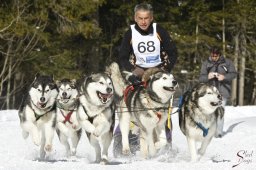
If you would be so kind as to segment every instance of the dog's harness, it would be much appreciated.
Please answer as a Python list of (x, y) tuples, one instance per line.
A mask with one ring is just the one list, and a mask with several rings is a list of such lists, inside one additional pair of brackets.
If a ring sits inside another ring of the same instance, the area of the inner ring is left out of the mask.
[(63, 123), (66, 124), (64, 123), (69, 122), (71, 124), (73, 124), (70, 119), (72, 114), (74, 110), (70, 111), (67, 115), (66, 117), (61, 109), (60, 110), (60, 111), (62, 115), (64, 118), (64, 119)]
[[(131, 84), (132, 85), (128, 85), (123, 92), (124, 96), (124, 100), (127, 105), (127, 99), (129, 94), (134, 91), (136, 87), (135, 86)], [(146, 82), (142, 81), (144, 82), (140, 82), (142, 83), (138, 85), (138, 87), (142, 86), (142, 87), (146, 88), (147, 86)]]
[(198, 127), (203, 131), (203, 137), (206, 137), (208, 133), (209, 129), (210, 128), (206, 128), (199, 122), (195, 122), (195, 123), (197, 126)]
[[(68, 123), (73, 124), (73, 121), (72, 123), (70, 119), (71, 117), (71, 116), (76, 109), (75, 109), (78, 103), (78, 101), (76, 97), (73, 105), (73, 108), (75, 108), (71, 110), (65, 109), (57, 100), (57, 106), (60, 110), (61, 113), (64, 118), (63, 124), (64, 123), (65, 124), (66, 122), (70, 122)], [(69, 112), (65, 117), (65, 115), (62, 110), (70, 111)]]
[(87, 116), (89, 121), (91, 122), (89, 123), (93, 123), (94, 118), (98, 115), (92, 116), (92, 117), (88, 115), (86, 108), (82, 105), (82, 107), (84, 111)]
[[(47, 107), (51, 109), (49, 111), (45, 111), (47, 112), (41, 115), (38, 115), (34, 109), (30, 106), (29, 107), (33, 110), (35, 118), (36, 118), (36, 121), (38, 121), (41, 117), (50, 112), (54, 110), (56, 106), (56, 103), (54, 103), (54, 105)], [(37, 107), (33, 102), (32, 103), (33, 105)]]
[[(183, 96), (182, 94), (179, 99), (178, 110), (175, 112), (174, 113), (178, 112), (180, 114), (183, 105), (186, 99), (187, 102), (188, 100), (188, 98), (184, 97), (185, 95), (192, 92), (193, 91), (189, 90), (185, 92)], [(191, 120), (195, 123), (197, 127), (201, 129), (203, 132), (203, 137), (206, 137), (208, 134), (209, 128), (206, 128), (205, 125), (204, 127), (202, 123), (198, 122), (196, 122), (190, 115)], [(189, 109), (188, 112), (190, 112)]]

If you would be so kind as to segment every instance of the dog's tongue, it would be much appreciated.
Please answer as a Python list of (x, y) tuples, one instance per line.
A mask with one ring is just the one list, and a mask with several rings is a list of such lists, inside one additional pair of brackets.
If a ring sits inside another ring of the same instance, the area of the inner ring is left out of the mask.
[(104, 103), (107, 102), (108, 98), (109, 98), (113, 95), (111, 94), (103, 94), (101, 93), (100, 95)]

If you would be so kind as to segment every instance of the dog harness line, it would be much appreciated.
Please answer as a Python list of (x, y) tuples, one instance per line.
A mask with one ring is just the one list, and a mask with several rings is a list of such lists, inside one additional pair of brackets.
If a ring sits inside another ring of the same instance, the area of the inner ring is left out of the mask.
[(206, 128), (199, 122), (195, 122), (195, 123), (203, 132), (203, 137), (207, 136), (209, 129), (210, 128)]
[[(47, 112), (41, 115), (37, 114), (35, 110), (30, 106), (29, 107), (33, 110), (35, 118), (36, 118), (36, 121), (38, 121), (41, 117), (54, 110), (56, 105), (56, 103), (54, 103), (54, 105), (49, 107), (47, 107), (51, 109), (49, 111), (45, 111)], [(33, 105), (37, 107), (33, 102), (32, 103)]]

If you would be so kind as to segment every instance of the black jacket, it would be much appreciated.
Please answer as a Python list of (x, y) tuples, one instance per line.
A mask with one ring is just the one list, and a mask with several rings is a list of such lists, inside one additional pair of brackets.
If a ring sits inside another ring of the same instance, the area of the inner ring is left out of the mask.
[[(176, 62), (177, 58), (177, 51), (175, 43), (174, 43), (169, 34), (166, 30), (157, 24), (156, 26), (157, 32), (160, 37), (161, 47), (161, 49), (167, 53), (170, 63), (169, 62), (167, 70), (170, 72), (173, 68)], [(133, 54), (133, 50), (131, 42), (132, 36), (132, 32), (130, 27), (129, 29), (125, 34), (122, 41), (121, 46), (119, 50), (119, 63), (122, 69), (129, 71), (132, 71), (134, 67), (130, 62), (129, 60), (131, 55)], [(153, 28), (152, 23), (150, 26), (148, 30), (148, 31), (141, 30), (137, 24), (135, 24), (135, 28), (141, 35), (145, 35), (152, 34), (153, 32)]]

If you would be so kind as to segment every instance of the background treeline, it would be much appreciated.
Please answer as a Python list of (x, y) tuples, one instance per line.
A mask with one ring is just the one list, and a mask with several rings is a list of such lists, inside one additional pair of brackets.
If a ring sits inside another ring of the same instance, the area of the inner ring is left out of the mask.
[[(103, 71), (107, 65), (113, 61), (117, 61), (118, 50), (123, 34), (133, 22), (133, 7), (142, 1), (137, 0), (26, 0), (0, 0), (0, 109), (17, 109), (19, 105), (26, 86), (30, 84), (37, 72), (44, 74), (53, 74), (55, 79), (70, 78), (79, 78), (84, 74)], [(147, 2), (153, 4), (155, 21), (168, 30), (171, 36), (175, 40), (179, 53), (179, 57), (173, 73), (178, 79), (180, 86), (180, 94), (197, 82), (201, 64), (209, 55), (209, 48), (214, 45), (218, 46), (223, 49), (223, 54), (228, 58), (232, 59), (239, 73), (237, 79), (233, 82), (232, 105), (241, 105), (256, 104), (256, 30), (256, 0), (152, 0)]]

